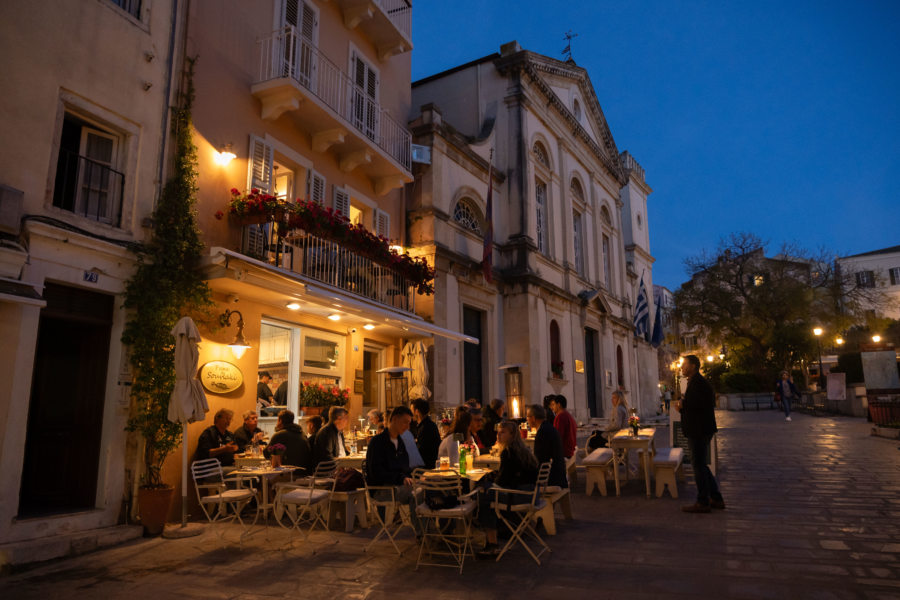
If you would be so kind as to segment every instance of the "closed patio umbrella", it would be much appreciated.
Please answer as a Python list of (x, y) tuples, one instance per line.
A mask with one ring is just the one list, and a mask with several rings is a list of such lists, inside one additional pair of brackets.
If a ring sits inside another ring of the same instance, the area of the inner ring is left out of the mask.
[(408, 396), (411, 399), (423, 398), (427, 400), (431, 397), (431, 392), (427, 386), (427, 380), (429, 375), (426, 358), (426, 348), (424, 342), (420, 341), (409, 342), (405, 345), (402, 354), (402, 364), (413, 370), (409, 373), (410, 381)]
[(170, 333), (175, 339), (175, 364), (176, 380), (169, 404), (168, 417), (171, 422), (183, 423), (183, 437), (182, 441), (183, 453), (182, 500), (182, 529), (187, 526), (187, 512), (188, 461), (186, 431), (187, 423), (204, 419), (209, 409), (207, 400), (200, 381), (196, 378), (199, 356), (198, 344), (201, 338), (199, 331), (190, 317), (183, 317), (177, 323)]

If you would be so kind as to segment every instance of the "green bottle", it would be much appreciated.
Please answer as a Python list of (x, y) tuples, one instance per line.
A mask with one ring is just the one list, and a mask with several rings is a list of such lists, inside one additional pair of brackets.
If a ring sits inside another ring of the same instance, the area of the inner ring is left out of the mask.
[(459, 453), (459, 474), (464, 476), (466, 473), (466, 460), (467, 450), (465, 446), (460, 446)]

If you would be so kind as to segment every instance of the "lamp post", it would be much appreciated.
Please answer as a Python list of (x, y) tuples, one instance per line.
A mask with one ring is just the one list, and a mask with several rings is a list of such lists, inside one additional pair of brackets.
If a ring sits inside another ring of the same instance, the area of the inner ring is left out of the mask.
[(817, 327), (813, 329), (813, 332), (816, 337), (818, 353), (818, 366), (819, 364), (817, 383), (821, 391), (823, 379), (823, 369), (821, 355), (821, 336), (823, 332), (822, 328)]

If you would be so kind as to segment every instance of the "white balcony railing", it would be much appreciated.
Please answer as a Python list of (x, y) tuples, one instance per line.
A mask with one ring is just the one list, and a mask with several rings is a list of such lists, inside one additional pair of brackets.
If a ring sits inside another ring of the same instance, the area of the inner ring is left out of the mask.
[(410, 0), (375, 0), (375, 4), (379, 6), (388, 17), (397, 29), (409, 40), (411, 41), (412, 5)]
[[(393, 119), (386, 111), (346, 74), (327, 58), (308, 40), (297, 34), (296, 30), (291, 26), (276, 31), (259, 41), (260, 45), (259, 83), (282, 78), (290, 78), (309, 91), (343, 119), (384, 151), (407, 170), (411, 169), (411, 135), (405, 127)], [(399, 0), (379, 0), (391, 4)]]

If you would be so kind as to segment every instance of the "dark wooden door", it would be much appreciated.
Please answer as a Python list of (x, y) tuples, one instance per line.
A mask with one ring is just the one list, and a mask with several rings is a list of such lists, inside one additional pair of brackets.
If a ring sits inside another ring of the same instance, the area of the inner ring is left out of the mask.
[(591, 417), (598, 418), (603, 416), (602, 394), (600, 393), (597, 378), (596, 359), (597, 331), (589, 328), (585, 328), (584, 340), (585, 346), (585, 364), (586, 386), (587, 402), (590, 412)]
[[(483, 379), (482, 375), (483, 367), (482, 345), (465, 342), (464, 347), (463, 367), (464, 371), (464, 390), (465, 396), (460, 403), (470, 398), (475, 398), (484, 405), (483, 390)], [(483, 344), (482, 333), (482, 326), (483, 312), (469, 307), (463, 307), (463, 333), (476, 338)]]
[(95, 506), (113, 305), (114, 297), (48, 283), (44, 296), (48, 303), (40, 317), (28, 419), (18, 515), (24, 517), (84, 510)]

